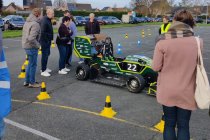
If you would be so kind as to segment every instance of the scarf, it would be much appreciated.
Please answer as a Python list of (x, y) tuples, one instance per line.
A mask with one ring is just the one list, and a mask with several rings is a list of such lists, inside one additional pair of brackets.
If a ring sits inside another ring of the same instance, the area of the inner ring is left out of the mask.
[(193, 30), (190, 26), (186, 24), (181, 22), (175, 21), (171, 26), (167, 33), (162, 34), (158, 37), (156, 42), (160, 41), (161, 40), (167, 40), (169, 39), (180, 38), (194, 36), (194, 34)]

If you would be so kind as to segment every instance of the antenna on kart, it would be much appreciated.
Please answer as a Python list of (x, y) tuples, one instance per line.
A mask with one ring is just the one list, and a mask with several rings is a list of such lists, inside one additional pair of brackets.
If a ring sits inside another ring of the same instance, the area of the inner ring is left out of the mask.
[(117, 48), (117, 54), (120, 55), (122, 54), (122, 47), (119, 41)]

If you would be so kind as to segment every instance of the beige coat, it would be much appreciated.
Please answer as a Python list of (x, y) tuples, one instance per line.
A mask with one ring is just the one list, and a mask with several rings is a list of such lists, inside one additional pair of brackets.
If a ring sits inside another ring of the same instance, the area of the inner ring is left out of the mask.
[[(157, 100), (160, 104), (171, 107), (176, 106), (185, 109), (191, 110), (195, 110), (197, 107), (194, 97), (195, 89), (196, 66), (197, 62), (197, 45), (195, 37), (187, 37), (183, 38), (179, 38), (164, 40), (159, 41), (156, 45), (153, 60), (152, 69), (159, 72), (158, 80), (157, 85)], [(203, 42), (201, 39), (201, 47), (203, 46)]]
[(25, 49), (29, 49), (34, 48), (38, 49), (40, 46), (39, 42), (41, 33), (40, 22), (39, 24), (39, 19), (32, 14), (30, 14), (25, 23), (23, 27), (22, 40), (22, 47)]

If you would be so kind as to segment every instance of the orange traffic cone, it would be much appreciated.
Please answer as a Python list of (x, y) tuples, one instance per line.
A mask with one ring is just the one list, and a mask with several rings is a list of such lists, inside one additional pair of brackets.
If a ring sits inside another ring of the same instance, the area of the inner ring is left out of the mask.
[(39, 95), (37, 97), (38, 100), (45, 100), (50, 98), (49, 94), (47, 93), (46, 88), (45, 82), (42, 82), (41, 87), (41, 91)]
[(164, 127), (165, 123), (164, 114), (163, 114), (161, 119), (160, 122), (155, 125), (154, 128), (158, 130), (162, 133), (164, 132)]
[(28, 54), (27, 56), (26, 54), (26, 58), (24, 64), (25, 66), (29, 64)]
[(128, 37), (128, 33), (126, 33), (125, 36), (126, 40)]
[(18, 77), (18, 78), (22, 79), (25, 78), (26, 74), (25, 70), (25, 66), (23, 64), (21, 68), (21, 72)]
[(52, 48), (55, 48), (55, 45), (54, 40), (52, 40), (51, 45)]
[(41, 55), (42, 53), (41, 46), (38, 51), (38, 54)]
[(111, 118), (113, 118), (116, 114), (116, 112), (112, 109), (111, 104), (111, 100), (110, 96), (107, 96), (106, 98), (105, 105), (104, 109), (101, 111), (100, 115), (104, 117)]

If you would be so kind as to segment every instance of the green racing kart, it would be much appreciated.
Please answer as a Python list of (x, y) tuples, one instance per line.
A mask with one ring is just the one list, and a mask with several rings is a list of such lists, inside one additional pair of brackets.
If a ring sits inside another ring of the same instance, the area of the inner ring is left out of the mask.
[(102, 37), (99, 35), (92, 36), (79, 36), (75, 37), (74, 44), (74, 52), (79, 58), (83, 58), (84, 62), (76, 67), (76, 78), (79, 80), (90, 80), (94, 82), (110, 85), (123, 87), (127, 87), (128, 90), (133, 93), (139, 93), (146, 87), (148, 87), (148, 94), (152, 95), (156, 95), (156, 83), (158, 74), (152, 70), (151, 65), (152, 60), (148, 57), (141, 55), (130, 55), (124, 58), (120, 58), (114, 57), (113, 52), (113, 45), (110, 37)]

